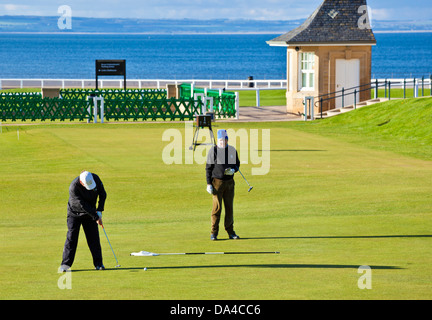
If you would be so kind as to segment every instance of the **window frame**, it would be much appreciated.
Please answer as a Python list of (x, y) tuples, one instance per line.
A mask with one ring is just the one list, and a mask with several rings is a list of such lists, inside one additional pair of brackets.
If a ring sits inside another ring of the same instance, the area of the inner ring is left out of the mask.
[[(315, 52), (299, 52), (299, 77), (298, 86), (300, 91), (315, 91)], [(306, 77), (304, 80), (304, 75)]]

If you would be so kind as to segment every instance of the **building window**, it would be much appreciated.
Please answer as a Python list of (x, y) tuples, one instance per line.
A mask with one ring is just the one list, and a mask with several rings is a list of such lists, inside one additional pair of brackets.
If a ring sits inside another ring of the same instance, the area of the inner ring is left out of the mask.
[(300, 53), (300, 79), (299, 84), (300, 90), (314, 90), (314, 78), (315, 74), (314, 70), (315, 60), (315, 54), (310, 52)]

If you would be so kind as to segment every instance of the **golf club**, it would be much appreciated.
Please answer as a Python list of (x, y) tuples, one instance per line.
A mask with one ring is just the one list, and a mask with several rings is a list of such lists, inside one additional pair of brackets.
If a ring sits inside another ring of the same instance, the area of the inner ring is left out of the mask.
[(241, 175), (245, 181), (248, 185), (249, 187), (248, 192), (250, 192), (253, 188), (254, 187), (250, 185), (242, 173), (238, 167), (236, 167), (238, 171)]
[(119, 263), (117, 259), (113, 249), (110, 242), (104, 227), (102, 224), (101, 226), (104, 232), (106, 237), (111, 249), (115, 259), (117, 263), (118, 264), (114, 267), (117, 268), (121, 267), (121, 265), (119, 265)]
[(184, 253), (156, 253), (145, 251), (142, 251), (138, 252), (134, 252), (129, 255), (134, 256), (151, 256), (172, 255), (231, 255), (252, 254), (280, 254), (280, 252), (275, 251), (274, 253), (273, 251), (267, 252), (200, 252), (192, 253), (194, 252)]

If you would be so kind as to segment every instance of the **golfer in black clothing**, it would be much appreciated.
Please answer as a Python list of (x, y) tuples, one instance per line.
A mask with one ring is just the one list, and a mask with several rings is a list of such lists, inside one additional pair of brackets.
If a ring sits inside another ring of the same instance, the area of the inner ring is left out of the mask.
[[(93, 263), (97, 271), (105, 269), (102, 260), (102, 254), (98, 229), (98, 225), (102, 225), (102, 213), (107, 195), (101, 180), (98, 176), (87, 171), (83, 171), (80, 176), (74, 179), (71, 184), (69, 190), (69, 198), (67, 210), (67, 221), (68, 231), (63, 253), (63, 259), (61, 265), (61, 271), (67, 271), (72, 265), (74, 260), (77, 247), (81, 224), (82, 225), (86, 236), (87, 242), (93, 258)], [(98, 207), (95, 206), (99, 196)]]
[(213, 196), (213, 206), (211, 216), (211, 240), (216, 240), (219, 232), (219, 223), (221, 218), (222, 202), (225, 208), (225, 216), (224, 225), (225, 229), (228, 234), (230, 239), (240, 239), (234, 230), (234, 222), (233, 205), (235, 189), (234, 175), (238, 170), (240, 163), (236, 149), (228, 144), (228, 136), (226, 130), (218, 130), (217, 137), (217, 145), (210, 149), (207, 157), (206, 170), (207, 192)]

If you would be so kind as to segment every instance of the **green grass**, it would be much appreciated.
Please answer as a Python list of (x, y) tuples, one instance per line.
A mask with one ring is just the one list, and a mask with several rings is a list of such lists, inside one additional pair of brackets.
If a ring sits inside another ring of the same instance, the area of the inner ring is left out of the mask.
[(37, 92), (41, 92), (41, 89), (39, 88), (17, 88), (15, 89), (8, 89), (0, 90), (0, 93), (18, 93)]
[[(0, 210), (2, 217), (0, 221), (0, 299), (209, 299), (213, 300), (230, 299), (432, 299), (432, 257), (428, 252), (431, 246), (432, 154), (430, 148), (431, 98), (391, 102), (363, 108), (334, 118), (313, 122), (218, 124), (219, 128), (271, 130), (271, 166), (268, 175), (251, 175), (251, 169), (260, 166), (243, 157), (242, 171), (254, 187), (250, 194), (242, 178), (236, 175), (235, 230), (243, 239), (232, 241), (221, 230), (220, 241), (209, 241), (211, 200), (205, 189), (205, 173), (203, 164), (166, 165), (162, 160), (162, 150), (170, 143), (161, 139), (166, 129), (184, 130), (183, 124), (72, 124), (25, 126), (2, 126), (0, 137)], [(72, 274), (72, 290), (60, 290), (57, 285), (60, 276), (57, 272), (66, 235), (66, 208), (69, 184), (85, 168), (101, 175), (108, 194), (104, 224), (122, 268), (114, 269), (115, 261), (105, 237), (101, 236), (106, 272), (94, 271), (82, 230)], [(130, 257), (131, 252), (141, 250), (157, 252), (281, 251), (280, 255)], [(369, 265), (372, 269), (372, 290), (360, 290), (357, 285), (360, 265)], [(191, 143), (188, 139), (182, 142), (183, 148)]]
[[(392, 88), (390, 91), (390, 97), (393, 98), (404, 98), (404, 90), (399, 88)], [(424, 87), (423, 93), (421, 88), (421, 86), (418, 90), (418, 97), (427, 96), (431, 96), (431, 91), (429, 87), (428, 88)], [(412, 88), (407, 88), (405, 91), (405, 98), (413, 98), (414, 96), (414, 89)], [(385, 89), (379, 89), (378, 92), (378, 97), (381, 98), (388, 97), (389, 93), (389, 90), (386, 91)], [(371, 98), (372, 100), (375, 96), (375, 89), (371, 89)]]
[[(279, 106), (286, 105), (286, 90), (260, 90), (260, 106)], [(256, 91), (239, 91), (240, 107), (249, 106), (256, 106)], [(404, 89), (392, 88), (391, 91), (391, 98), (404, 98)], [(405, 92), (405, 98), (414, 98), (414, 90), (408, 88)], [(387, 97), (389, 93), (383, 89), (379, 89), (378, 93), (378, 97), (382, 98)], [(425, 88), (423, 93), (425, 97), (431, 95), (431, 91), (429, 87)], [(373, 99), (375, 95), (375, 91), (373, 88), (371, 91), (371, 99)], [(422, 91), (419, 87), (418, 96), (421, 97), (422, 95)]]
[[(277, 106), (286, 105), (286, 90), (260, 90), (260, 106)], [(256, 106), (256, 91), (239, 91), (239, 97), (240, 107), (249, 106)]]
[(382, 150), (389, 150), (403, 154), (428, 160), (432, 160), (432, 98), (422, 98), (418, 99), (393, 100), (383, 103), (360, 108), (354, 112), (350, 112), (305, 126), (302, 122), (297, 125), (312, 133), (316, 132), (327, 136), (338, 137), (350, 142)]

